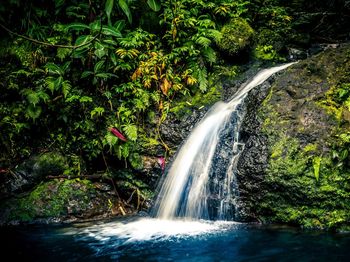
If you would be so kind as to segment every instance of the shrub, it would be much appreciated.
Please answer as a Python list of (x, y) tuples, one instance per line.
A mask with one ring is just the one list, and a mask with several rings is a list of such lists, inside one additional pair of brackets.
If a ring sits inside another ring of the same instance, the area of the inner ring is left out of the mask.
[(232, 20), (227, 24), (222, 27), (221, 32), (223, 37), (217, 42), (218, 47), (224, 52), (230, 55), (235, 55), (249, 46), (252, 37), (254, 33), (254, 31), (248, 23), (247, 21), (241, 18), (237, 18)]

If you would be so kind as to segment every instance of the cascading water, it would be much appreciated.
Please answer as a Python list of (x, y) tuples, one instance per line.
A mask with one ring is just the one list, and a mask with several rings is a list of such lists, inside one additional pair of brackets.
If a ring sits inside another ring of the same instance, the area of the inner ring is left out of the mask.
[[(242, 108), (243, 101), (249, 91), (253, 88), (261, 84), (275, 73), (288, 67), (294, 63), (287, 64), (260, 71), (256, 76), (241, 87), (228, 103), (218, 102), (209, 110), (205, 116), (193, 130), (181, 148), (166, 175), (156, 201), (155, 206), (156, 217), (163, 219), (172, 219), (178, 217), (182, 217), (188, 219), (206, 219), (213, 218), (208, 209), (208, 203), (212, 195), (208, 181), (211, 179), (217, 180), (214, 184), (215, 190), (215, 198), (219, 203), (216, 211), (215, 218), (221, 220), (229, 220), (234, 218), (236, 205), (235, 203), (239, 195), (236, 177), (236, 169), (239, 156), (244, 148), (244, 144), (239, 141), (239, 132), (244, 113)], [(229, 132), (233, 132), (233, 144), (230, 161), (228, 163), (225, 174), (212, 178), (210, 173), (215, 173), (215, 167), (213, 164), (213, 159), (216, 153), (222, 132), (226, 131), (229, 127)]]

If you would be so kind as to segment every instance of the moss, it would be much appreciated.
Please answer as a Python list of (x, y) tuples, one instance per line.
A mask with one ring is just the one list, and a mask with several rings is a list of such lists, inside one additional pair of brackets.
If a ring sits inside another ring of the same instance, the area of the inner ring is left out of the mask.
[(221, 31), (222, 37), (217, 43), (218, 47), (224, 52), (230, 55), (235, 55), (247, 47), (250, 43), (252, 37), (254, 33), (254, 31), (251, 27), (247, 21), (241, 18), (236, 18), (231, 21), (227, 24), (222, 27)]
[(95, 190), (93, 184), (87, 180), (74, 179), (70, 180), (55, 180), (48, 182), (39, 184), (30, 194), (17, 200), (16, 209), (12, 209), (9, 215), (9, 220), (30, 221), (37, 218), (48, 218), (66, 216), (70, 213), (74, 213), (74, 210), (68, 212), (68, 205), (70, 201), (77, 201), (79, 206), (79, 210), (85, 210), (89, 207), (91, 195), (95, 194)]
[(266, 187), (270, 189), (269, 193), (266, 193), (257, 207), (260, 213), (263, 214), (264, 220), (276, 222), (281, 222), (299, 225), (305, 228), (318, 228), (335, 230), (341, 226), (350, 224), (350, 222), (348, 214), (350, 210), (350, 196), (347, 182), (350, 177), (336, 168), (331, 156), (327, 156), (320, 157), (319, 178), (315, 178), (313, 160), (319, 152), (319, 146), (316, 144), (308, 144), (305, 146), (301, 146), (297, 138), (290, 137), (282, 132), (280, 133), (275, 129), (270, 135), (270, 159), (265, 178)]
[[(341, 138), (349, 126), (344, 119), (344, 110), (347, 110), (346, 106), (349, 77), (347, 70), (350, 70), (348, 62), (344, 57), (350, 46), (338, 51), (331, 50), (309, 61), (300, 63), (294, 67), (294, 71), (274, 83), (269, 93), (258, 111), (258, 116), (261, 120), (261, 131), (267, 137), (269, 152), (269, 160), (262, 188), (264, 194), (253, 206), (262, 221), (271, 222), (281, 222), (300, 226), (306, 229), (325, 229), (339, 231), (347, 231), (350, 227), (350, 174), (348, 150), (349, 142)], [(343, 94), (343, 100), (340, 100), (339, 94)]]

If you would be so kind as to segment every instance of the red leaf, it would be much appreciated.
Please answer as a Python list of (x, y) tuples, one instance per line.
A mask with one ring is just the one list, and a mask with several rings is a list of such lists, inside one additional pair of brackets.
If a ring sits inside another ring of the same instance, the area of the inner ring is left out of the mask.
[(123, 134), (117, 129), (113, 127), (108, 129), (110, 130), (109, 131), (111, 132), (116, 136), (123, 141), (125, 141), (126, 143), (127, 140)]
[(162, 171), (166, 170), (165, 169), (165, 158), (163, 157), (159, 157), (158, 159), (158, 163), (161, 167)]

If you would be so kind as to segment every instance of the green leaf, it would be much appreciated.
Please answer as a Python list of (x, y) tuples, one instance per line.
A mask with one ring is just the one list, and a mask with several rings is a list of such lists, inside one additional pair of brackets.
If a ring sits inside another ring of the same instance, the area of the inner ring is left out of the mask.
[(124, 0), (118, 0), (118, 2), (119, 6), (127, 17), (130, 24), (132, 24), (132, 16), (128, 5), (126, 1)]
[(116, 29), (110, 26), (106, 27), (108, 26), (103, 26), (102, 29), (102, 34), (110, 36), (114, 36), (119, 38), (122, 37), (121, 33)]
[(82, 96), (79, 100), (80, 103), (91, 102), (94, 100), (90, 97), (88, 96)]
[(25, 92), (26, 94), (26, 95), (28, 102), (34, 106), (39, 103), (40, 99), (38, 95), (35, 91), (29, 90)]
[(105, 6), (105, 10), (107, 17), (109, 26), (110, 24), (111, 26), (111, 20), (110, 18), (114, 3), (114, 0), (106, 0)]
[(97, 57), (101, 59), (102, 57), (106, 55), (106, 51), (103, 49), (105, 49), (103, 45), (99, 43), (97, 43), (97, 47), (94, 52), (94, 53)]
[(113, 27), (120, 32), (125, 28), (125, 20), (119, 20), (115, 22)]
[(63, 82), (63, 78), (64, 77), (60, 76), (55, 80), (54, 85), (54, 90), (59, 90), (61, 87)]
[(40, 90), (36, 92), (38, 93), (37, 94), (40, 99), (46, 103), (50, 98), (50, 97), (47, 93), (42, 90)]
[(103, 142), (104, 146), (105, 144), (109, 145), (110, 149), (117, 143), (118, 139), (118, 138), (109, 132), (105, 135), (105, 142)]
[(32, 118), (33, 120), (37, 119), (40, 115), (42, 111), (41, 107), (32, 105), (31, 105), (27, 107), (26, 112), (27, 117)]
[(72, 102), (76, 100), (79, 100), (80, 96), (76, 95), (71, 95), (73, 96), (68, 97), (65, 101), (69, 103), (70, 102)]
[(81, 76), (81, 78), (85, 78), (91, 75), (93, 75), (93, 72), (89, 71), (84, 71)]
[(133, 141), (137, 140), (138, 135), (137, 132), (137, 126), (133, 124), (123, 125), (123, 130), (127, 136), (131, 141)]
[(104, 78), (102, 79), (106, 80), (111, 77), (118, 77), (114, 74), (110, 73), (97, 73), (95, 76), (99, 78)]
[(95, 115), (101, 116), (102, 116), (102, 115), (105, 111), (105, 109), (101, 107), (95, 107), (90, 113), (92, 119)]
[(90, 35), (83, 35), (79, 37), (76, 40), (75, 45), (78, 46), (87, 44), (87, 43), (93, 39), (94, 38)]
[(53, 93), (55, 89), (55, 83), (56, 79), (53, 77), (47, 77), (45, 80), (46, 85), (49, 90)]
[(64, 98), (66, 98), (71, 89), (71, 87), (72, 87), (70, 82), (69, 80), (65, 80), (64, 82), (63, 80), (62, 87), (62, 91)]
[(90, 29), (95, 32), (98, 31), (96, 32), (100, 31), (101, 27), (101, 23), (100, 20), (95, 20), (95, 21), (89, 24)]
[(58, 48), (57, 51), (57, 57), (62, 61), (69, 55), (71, 54), (72, 50), (68, 48)]
[(95, 74), (101, 71), (101, 70), (103, 66), (105, 61), (104, 60), (100, 60), (102, 61), (97, 62), (94, 67), (94, 72)]
[(50, 62), (45, 65), (45, 68), (47, 71), (48, 72), (55, 75), (63, 75), (64, 72), (63, 71), (59, 66), (53, 63)]
[(204, 47), (209, 47), (211, 43), (211, 40), (205, 37), (201, 36), (196, 39), (196, 43)]
[(138, 153), (134, 153), (130, 154), (128, 159), (129, 159), (130, 162), (132, 167), (136, 169), (141, 169), (143, 167), (143, 163), (142, 158)]
[(198, 81), (199, 85), (199, 89), (203, 92), (205, 92), (206, 91), (208, 86), (207, 71), (206, 67), (204, 65), (202, 68), (197, 65), (193, 68), (195, 69), (193, 74)]
[(316, 179), (317, 182), (319, 179), (319, 174), (321, 161), (321, 157), (316, 156), (316, 157), (313, 158), (313, 165), (314, 171), (314, 175)]
[(148, 0), (147, 2), (149, 6), (153, 11), (158, 12), (160, 10), (161, 6), (159, 2), (155, 0)]
[(128, 157), (130, 152), (128, 144), (123, 144), (121, 147), (121, 153), (124, 158), (127, 158)]
[(91, 29), (90, 28), (88, 25), (81, 23), (72, 23), (68, 25), (65, 28), (66, 31), (73, 30), (79, 31), (87, 29)]
[[(105, 39), (104, 38), (103, 43), (115, 46), (119, 45), (118, 44), (117, 42), (111, 39)], [(113, 52), (112, 54), (114, 54)]]
[(217, 60), (216, 52), (210, 47), (206, 47), (208, 48), (203, 48), (201, 51), (206, 60), (207, 61), (211, 63), (215, 63)]

